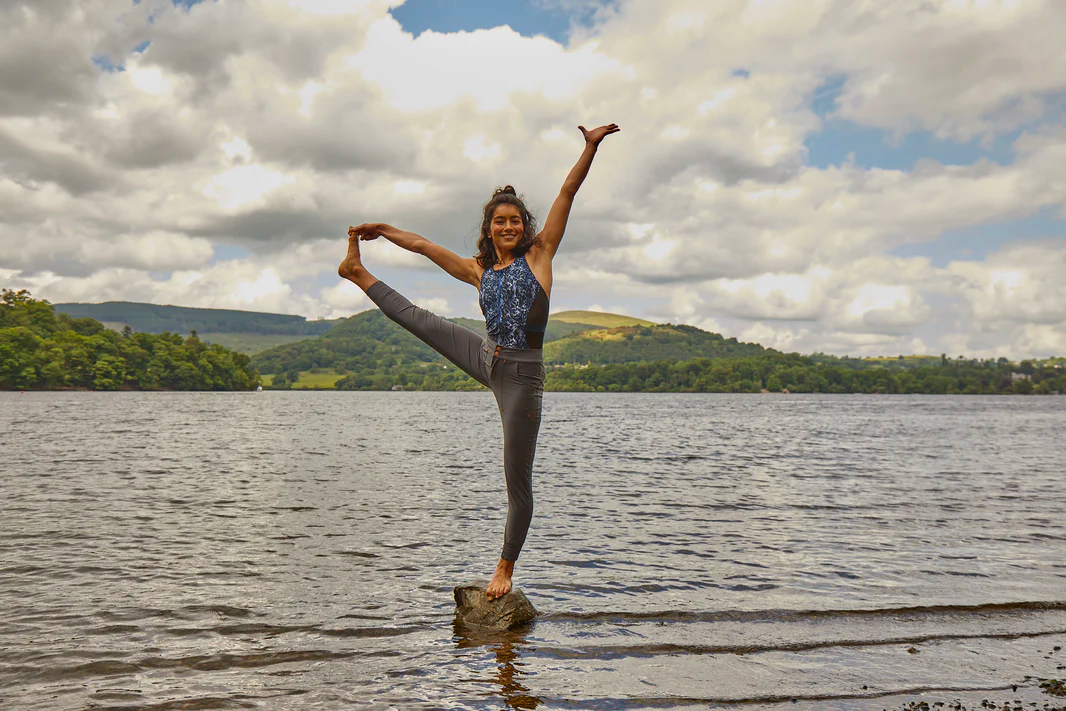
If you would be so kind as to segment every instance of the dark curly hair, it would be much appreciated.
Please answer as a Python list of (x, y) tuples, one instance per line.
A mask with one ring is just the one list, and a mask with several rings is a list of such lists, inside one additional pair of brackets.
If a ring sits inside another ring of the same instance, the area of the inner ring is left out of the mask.
[(525, 205), (522, 199), (518, 197), (515, 190), (510, 184), (494, 191), (492, 198), (484, 206), (480, 234), (477, 245), (478, 253), (475, 258), (478, 264), (484, 269), (492, 268), (499, 261), (493, 244), (490, 231), (492, 221), (496, 209), (499, 205), (506, 204), (514, 205), (519, 210), (524, 226), (523, 236), (514, 249), (515, 257), (523, 255), (537, 242), (538, 226), (537, 220)]

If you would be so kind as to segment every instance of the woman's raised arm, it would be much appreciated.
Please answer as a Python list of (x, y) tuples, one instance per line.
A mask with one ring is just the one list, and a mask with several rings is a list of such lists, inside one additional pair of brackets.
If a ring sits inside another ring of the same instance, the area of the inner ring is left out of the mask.
[(462, 258), (449, 250), (415, 233), (401, 230), (385, 223), (366, 223), (349, 229), (349, 235), (357, 235), (359, 239), (365, 241), (383, 237), (403, 248), (427, 257), (454, 278), (477, 287), (480, 283), (480, 273), (474, 258)]
[(612, 123), (589, 131), (582, 126), (578, 126), (585, 139), (585, 148), (564, 182), (559, 194), (553, 203), (539, 236), (542, 247), (550, 258), (554, 257), (563, 236), (575, 195), (588, 173), (599, 144), (606, 136), (620, 131), (619, 127)]

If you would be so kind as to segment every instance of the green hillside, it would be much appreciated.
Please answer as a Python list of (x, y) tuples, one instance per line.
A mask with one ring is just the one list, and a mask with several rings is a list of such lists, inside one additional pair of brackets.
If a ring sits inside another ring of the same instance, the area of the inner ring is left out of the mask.
[(56, 312), (65, 313), (75, 318), (92, 318), (116, 330), (127, 324), (136, 332), (157, 334), (166, 332), (184, 334), (195, 330), (199, 333), (226, 334), (253, 334), (303, 336), (313, 336), (322, 334), (337, 324), (338, 320), (307, 321), (304, 316), (221, 309), (208, 309), (130, 302), (107, 302), (98, 304), (84, 303), (66, 303), (53, 305)]
[(176, 334), (135, 333), (127, 329), (121, 333), (111, 330), (92, 318), (75, 318), (66, 313), (57, 313), (47, 301), (33, 299), (28, 292), (2, 289), (0, 293), (0, 389), (187, 390), (252, 390), (259, 384), (259, 375), (249, 367), (249, 358), (214, 344), (210, 346), (195, 336), (184, 338)]
[(545, 361), (552, 364), (583, 363), (599, 364), (670, 360), (684, 360), (694, 358), (737, 358), (761, 355), (769, 351), (758, 344), (742, 343), (733, 338), (725, 339), (720, 334), (712, 333), (687, 325), (652, 325), (646, 326), (628, 326), (587, 331), (545, 345), (544, 352)]
[[(369, 310), (345, 320), (321, 336), (271, 348), (253, 356), (251, 363), (263, 373), (296, 373), (320, 369), (331, 369), (337, 372), (378, 371), (389, 366), (445, 362), (434, 351), (376, 310)], [(593, 325), (560, 322), (560, 332), (569, 327), (581, 329), (545, 344), (545, 361), (552, 364), (602, 364), (697, 358), (732, 358), (762, 355), (768, 351), (759, 345), (743, 343), (690, 326), (674, 325), (625, 326), (616, 328), (604, 328)], [(479, 320), (457, 318), (455, 322), (483, 334), (485, 326)], [(601, 316), (615, 316), (611, 314), (595, 314)]]
[(614, 328), (626, 326), (655, 326), (653, 322), (633, 317), (601, 312), (572, 310), (551, 314), (549, 320), (568, 323), (585, 324), (602, 328)]
[(274, 347), (261, 352), (252, 357), (252, 363), (261, 373), (300, 372), (315, 369), (333, 369), (337, 371), (372, 370), (415, 363), (439, 362), (442, 358), (433, 350), (386, 317), (378, 309), (372, 309), (343, 320), (321, 336)]
[(330, 387), (329, 381), (343, 375), (335, 384), (338, 389), (388, 390), (395, 386), (424, 390), (470, 390), (482, 388), (478, 383), (446, 361), (434, 351), (376, 309), (371, 309), (344, 320), (321, 336), (269, 349), (254, 356), (251, 362), (260, 372), (274, 375), (269, 380), (271, 387)]
[[(330, 387), (335, 379), (337, 389), (381, 390), (393, 389), (440, 390), (479, 389), (480, 385), (375, 308), (344, 320), (323, 335), (271, 348), (253, 356), (251, 362), (261, 373), (273, 375), (263, 380), (270, 387)], [(730, 360), (779, 354), (755, 344), (742, 343), (689, 326), (661, 325), (634, 325), (611, 328), (579, 322), (554, 321), (557, 338), (545, 344), (545, 360), (557, 368), (564, 363), (584, 366), (587, 362), (609, 368), (648, 361), (675, 362), (692, 358)], [(552, 371), (560, 389), (628, 388), (634, 376), (628, 375), (623, 385), (612, 382), (613, 374), (592, 384), (584, 381), (593, 376), (584, 370)], [(454, 322), (483, 334), (485, 325), (479, 320), (458, 318)], [(608, 323), (613, 314), (593, 314)], [(592, 312), (576, 312), (583, 317)]]
[[(166, 332), (184, 334), (195, 331), (204, 342), (216, 344), (250, 356), (323, 334), (342, 323), (344, 319), (308, 321), (303, 316), (220, 309), (208, 309), (130, 302), (106, 302), (97, 304), (83, 303), (68, 303), (54, 305), (56, 312), (65, 313), (75, 318), (93, 318), (112, 330), (121, 332), (126, 325), (136, 332), (157, 334)], [(567, 311), (551, 315), (545, 335), (545, 343), (556, 341), (580, 332), (625, 326), (653, 326), (652, 322), (621, 315), (587, 311)], [(485, 325), (482, 319), (455, 318), (451, 320), (480, 334), (485, 335)]]

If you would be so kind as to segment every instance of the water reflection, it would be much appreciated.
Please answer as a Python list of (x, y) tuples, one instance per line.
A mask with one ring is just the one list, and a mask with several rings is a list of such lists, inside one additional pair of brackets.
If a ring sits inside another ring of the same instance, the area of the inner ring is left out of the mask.
[(491, 649), (495, 655), (497, 667), (495, 681), (499, 686), (499, 694), (508, 709), (536, 709), (543, 703), (541, 699), (532, 693), (530, 689), (522, 683), (522, 678), (526, 673), (523, 668), (525, 664), (521, 661), (521, 652), (533, 624), (524, 625), (508, 631), (491, 631), (479, 630), (467, 626), (457, 619), (453, 624), (456, 648), (462, 650), (484, 647)]

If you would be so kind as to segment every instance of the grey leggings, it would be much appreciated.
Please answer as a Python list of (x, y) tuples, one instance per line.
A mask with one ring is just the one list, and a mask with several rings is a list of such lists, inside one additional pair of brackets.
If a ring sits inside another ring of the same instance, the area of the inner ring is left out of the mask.
[(471, 331), (417, 306), (379, 280), (365, 292), (386, 316), (402, 326), (476, 380), (492, 390), (500, 412), (504, 437), (504, 466), (508, 499), (508, 510), (501, 558), (516, 561), (525, 540), (533, 513), (532, 470), (541, 416), (543, 388), (546, 373), (540, 349), (505, 349)]

